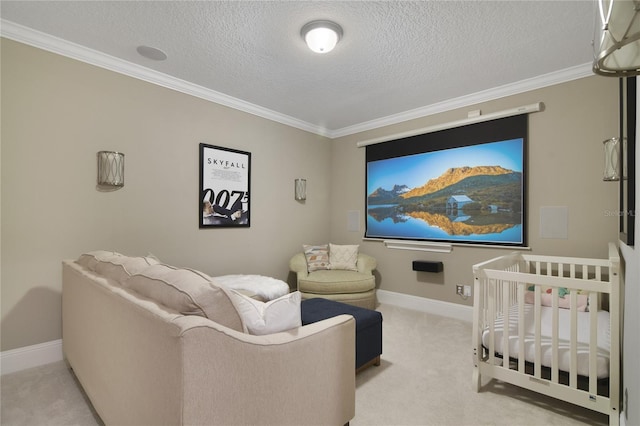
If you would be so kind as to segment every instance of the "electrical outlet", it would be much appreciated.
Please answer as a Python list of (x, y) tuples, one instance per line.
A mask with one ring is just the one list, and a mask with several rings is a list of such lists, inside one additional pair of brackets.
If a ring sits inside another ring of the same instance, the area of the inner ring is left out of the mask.
[(456, 285), (456, 294), (465, 297), (465, 298), (471, 296), (471, 286), (469, 285)]

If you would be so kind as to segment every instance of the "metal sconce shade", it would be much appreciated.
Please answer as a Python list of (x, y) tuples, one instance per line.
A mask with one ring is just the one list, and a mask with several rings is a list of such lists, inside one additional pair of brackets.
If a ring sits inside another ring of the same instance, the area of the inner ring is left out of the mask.
[(99, 151), (97, 154), (97, 182), (98, 186), (119, 187), (124, 187), (124, 154), (119, 152), (109, 151)]
[(603, 181), (620, 181), (620, 147), (619, 138), (614, 137), (603, 141), (604, 147), (604, 172)]
[(317, 53), (328, 53), (333, 49), (342, 36), (343, 32), (341, 27), (334, 22), (322, 20), (318, 20), (307, 23), (301, 28), (301, 35), (311, 50)]
[(295, 195), (295, 199), (298, 201), (305, 201), (306, 199), (306, 179), (295, 179), (294, 184)]
[(594, 47), (595, 51), (593, 69), (596, 74), (607, 76), (621, 77), (639, 75), (640, 71), (640, 0), (597, 0), (598, 6), (596, 14), (596, 30), (597, 34), (594, 40)]

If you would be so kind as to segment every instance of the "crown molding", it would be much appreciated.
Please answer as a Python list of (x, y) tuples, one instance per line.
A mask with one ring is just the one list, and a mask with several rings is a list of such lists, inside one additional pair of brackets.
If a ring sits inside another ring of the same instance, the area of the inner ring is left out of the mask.
[(333, 139), (383, 127), (415, 119), (477, 104), (593, 75), (591, 63), (584, 64), (532, 78), (414, 109), (335, 130), (330, 130), (227, 95), (112, 56), (6, 20), (0, 19), (0, 36), (128, 76), (225, 106), (298, 129)]
[(467, 107), (481, 103), (566, 82), (594, 75), (592, 71), (592, 64), (588, 63), (531, 78), (475, 93), (437, 103), (377, 119), (342, 128), (331, 132), (329, 137), (333, 139), (383, 127), (459, 108)]
[(329, 131), (323, 128), (295, 118), (230, 96), (165, 74), (112, 56), (42, 32), (2, 19), (0, 23), (0, 35), (6, 38), (83, 62), (170, 89), (209, 101), (270, 120), (322, 136), (329, 137)]

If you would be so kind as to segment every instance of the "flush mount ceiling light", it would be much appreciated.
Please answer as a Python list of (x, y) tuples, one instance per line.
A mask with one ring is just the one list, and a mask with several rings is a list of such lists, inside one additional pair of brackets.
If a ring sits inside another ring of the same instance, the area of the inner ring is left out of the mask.
[(594, 41), (594, 47), (595, 53), (593, 69), (596, 74), (608, 76), (621, 77), (631, 76), (640, 74), (640, 0), (597, 0), (598, 6), (596, 27), (597, 35)]
[(308, 23), (303, 26), (301, 30), (301, 35), (311, 50), (317, 53), (326, 53), (332, 50), (343, 35), (342, 28), (337, 24), (333, 22), (324, 20), (317, 20)]

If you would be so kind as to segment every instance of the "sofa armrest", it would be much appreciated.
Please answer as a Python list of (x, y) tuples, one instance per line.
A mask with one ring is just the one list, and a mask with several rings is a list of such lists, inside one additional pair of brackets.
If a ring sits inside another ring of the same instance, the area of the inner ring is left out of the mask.
[(307, 277), (308, 273), (306, 258), (304, 253), (298, 253), (291, 258), (289, 263), (289, 267), (291, 271), (296, 272), (298, 279)]
[(377, 265), (377, 260), (371, 256), (367, 255), (363, 253), (358, 253), (357, 267), (359, 272), (363, 273), (372, 274), (372, 271), (376, 269)]
[(276, 424), (283, 425), (326, 424), (343, 425), (355, 416), (355, 320), (349, 315), (341, 315), (285, 332), (262, 336), (250, 335), (235, 331), (198, 317), (188, 316), (175, 319), (182, 329), (184, 390), (183, 424)]

